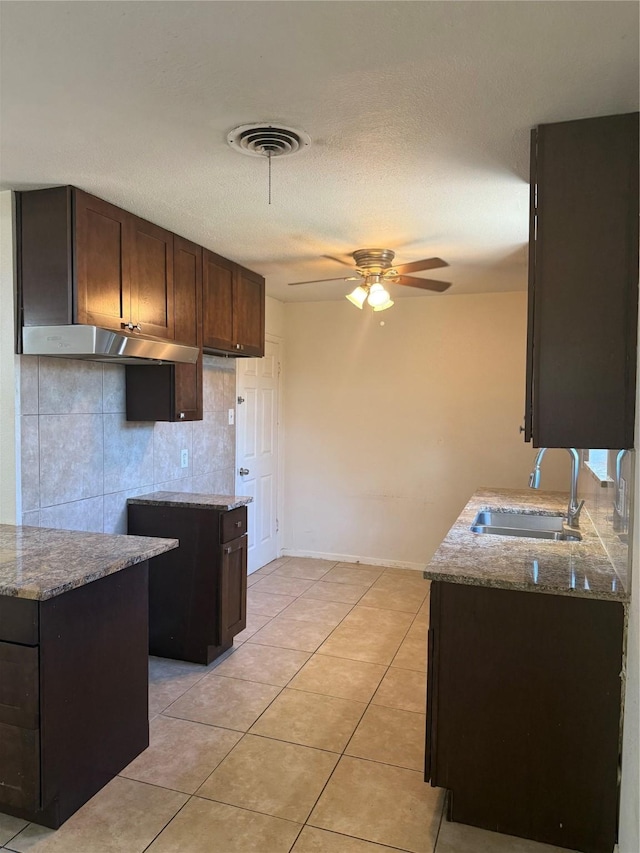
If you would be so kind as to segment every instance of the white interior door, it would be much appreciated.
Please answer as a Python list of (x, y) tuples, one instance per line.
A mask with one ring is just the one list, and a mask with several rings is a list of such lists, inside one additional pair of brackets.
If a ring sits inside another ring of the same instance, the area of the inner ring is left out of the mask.
[(277, 534), (278, 530), (277, 512), (278, 460), (278, 404), (279, 400), (280, 344), (267, 340), (264, 359), (237, 359), (237, 378), (238, 402), (237, 407), (236, 494), (254, 497), (248, 508), (248, 573), (253, 572), (278, 556)]

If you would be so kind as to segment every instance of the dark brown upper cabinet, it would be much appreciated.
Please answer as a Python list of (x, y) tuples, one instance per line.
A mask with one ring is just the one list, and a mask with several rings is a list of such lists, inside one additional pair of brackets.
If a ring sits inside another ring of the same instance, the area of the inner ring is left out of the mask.
[(137, 217), (131, 216), (131, 314), (133, 325), (143, 333), (153, 336), (180, 340), (175, 331), (174, 308), (174, 267), (173, 263), (174, 243), (174, 234)]
[(203, 345), (206, 352), (223, 352), (241, 356), (260, 357), (264, 355), (264, 341), (265, 331), (264, 320), (265, 286), (263, 277), (205, 249), (203, 265)]
[(638, 113), (541, 125), (532, 132), (531, 161), (531, 209), (525, 438), (537, 447), (632, 448), (634, 437), (638, 291)]
[[(127, 419), (134, 421), (186, 421), (203, 420), (202, 351), (196, 364), (168, 364), (156, 366), (130, 365), (126, 367), (126, 399)], [(172, 235), (171, 255), (173, 260), (172, 275), (174, 299), (175, 337), (182, 342), (202, 348), (202, 248), (176, 235)], [(160, 254), (158, 250), (158, 273), (161, 269)]]
[(173, 234), (139, 218), (113, 205), (75, 188), (66, 186), (18, 193), (19, 268), (24, 325), (88, 324), (118, 331), (135, 328), (144, 334), (175, 340), (173, 276)]
[[(131, 215), (117, 207), (77, 189), (62, 187), (54, 189), (27, 193), (22, 195), (22, 216), (23, 238), (29, 223), (34, 205), (45, 211), (47, 199), (51, 202), (49, 218), (59, 217), (58, 207), (64, 198), (65, 207), (63, 214), (68, 230), (64, 236), (69, 245), (70, 254), (75, 254), (76, 292), (75, 316), (67, 320), (121, 331), (125, 324), (131, 321), (131, 267), (129, 250)], [(22, 257), (32, 257), (36, 246), (30, 246), (30, 251)], [(64, 272), (72, 276), (71, 268)]]

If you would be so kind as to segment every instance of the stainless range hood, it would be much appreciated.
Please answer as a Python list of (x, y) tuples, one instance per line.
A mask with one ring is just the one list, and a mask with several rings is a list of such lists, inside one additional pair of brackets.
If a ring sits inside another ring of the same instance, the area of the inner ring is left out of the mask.
[(54, 325), (52, 326), (24, 326), (23, 331), (23, 354), (28, 355), (49, 356), (127, 364), (194, 363), (198, 360), (199, 348), (159, 338), (129, 334), (86, 325)]

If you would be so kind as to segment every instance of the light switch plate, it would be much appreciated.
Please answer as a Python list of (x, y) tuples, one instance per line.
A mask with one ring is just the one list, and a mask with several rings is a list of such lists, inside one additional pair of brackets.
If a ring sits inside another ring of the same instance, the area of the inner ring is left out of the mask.
[(235, 410), (231, 407), (228, 411), (228, 424), (230, 425), (234, 425), (235, 421)]
[(181, 454), (181, 467), (183, 468), (187, 468), (189, 463), (188, 461), (189, 455), (188, 449), (182, 449)]

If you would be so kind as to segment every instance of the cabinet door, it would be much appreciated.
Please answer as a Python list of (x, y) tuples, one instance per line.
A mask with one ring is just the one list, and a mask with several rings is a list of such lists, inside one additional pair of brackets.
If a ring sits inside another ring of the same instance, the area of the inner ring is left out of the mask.
[(633, 448), (638, 287), (638, 113), (539, 126), (533, 138), (533, 186), (529, 332), (528, 361), (528, 410), (525, 426), (536, 446), (594, 448)]
[(247, 571), (247, 536), (242, 537), (222, 546), (222, 554), (220, 584), (220, 644), (224, 645), (231, 642), (234, 636), (246, 627)]
[(132, 216), (131, 242), (131, 320), (134, 325), (139, 324), (141, 333), (174, 340), (175, 334), (174, 305), (173, 234), (151, 223)]
[[(202, 347), (202, 248), (182, 238), (175, 236), (174, 241), (175, 330), (175, 340), (197, 346)], [(202, 378), (202, 352), (196, 364), (175, 364), (175, 420), (201, 420), (203, 403)]]
[(0, 812), (3, 804), (15, 808), (31, 811), (37, 810), (40, 804), (40, 759), (39, 748), (40, 738), (38, 729), (28, 729), (0, 723)]
[(235, 282), (233, 313), (234, 331), (233, 337), (236, 347), (242, 354), (260, 357), (264, 355), (265, 325), (264, 311), (265, 293), (265, 283), (262, 277), (239, 266)]
[(130, 320), (131, 310), (130, 267), (129, 244), (132, 215), (117, 207), (79, 190), (74, 190), (75, 242), (75, 286), (76, 294), (75, 319), (77, 323), (95, 325), (110, 329), (119, 330)]
[(203, 345), (205, 349), (229, 351), (234, 350), (233, 299), (235, 268), (235, 264), (205, 249), (203, 253)]

